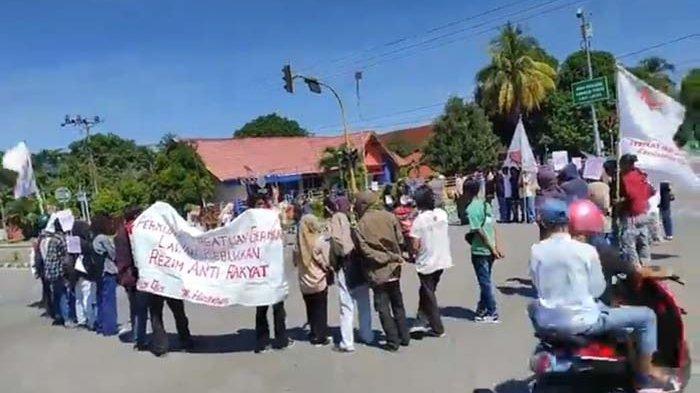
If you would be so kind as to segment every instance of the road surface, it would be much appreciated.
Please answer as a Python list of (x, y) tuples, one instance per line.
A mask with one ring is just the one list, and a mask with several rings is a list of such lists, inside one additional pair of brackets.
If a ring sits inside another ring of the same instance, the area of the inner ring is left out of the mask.
[[(120, 342), (116, 337), (104, 338), (88, 332), (52, 327), (49, 320), (40, 316), (41, 310), (28, 306), (39, 298), (40, 287), (26, 270), (0, 269), (0, 385), (5, 392), (32, 392), (71, 393), (76, 391), (105, 392), (211, 393), (220, 392), (396, 392), (469, 392), (479, 388), (501, 392), (525, 392), (528, 378), (527, 360), (535, 343), (525, 309), (533, 290), (509, 279), (526, 278), (529, 246), (535, 241), (537, 232), (535, 225), (500, 225), (507, 258), (495, 266), (495, 279), (502, 323), (498, 325), (479, 325), (470, 320), (477, 297), (477, 287), (463, 238), (464, 228), (450, 228), (451, 247), (456, 266), (444, 274), (438, 293), (447, 332), (446, 338), (427, 338), (395, 353), (387, 353), (375, 347), (359, 346), (355, 354), (337, 354), (328, 348), (314, 348), (304, 341), (300, 327), (305, 321), (304, 308), (292, 267), (289, 271), (291, 294), (286, 303), (291, 336), (300, 340), (296, 346), (286, 351), (254, 355), (254, 310), (240, 307), (219, 309), (187, 304), (190, 326), (197, 344), (195, 353), (174, 352), (163, 358), (133, 351), (130, 344)], [(677, 232), (676, 241), (653, 248), (655, 263), (670, 266), (688, 282), (685, 288), (671, 283), (689, 314), (686, 318), (688, 338), (695, 350), (692, 354), (698, 371), (700, 333), (700, 199), (681, 199), (675, 210)], [(402, 285), (408, 316), (415, 316), (418, 281), (412, 266), (404, 270)], [(332, 288), (329, 300), (329, 321), (338, 335), (337, 292)], [(127, 311), (125, 295), (119, 291), (120, 321), (126, 322)], [(174, 323), (166, 310), (166, 325), (174, 333)], [(697, 381), (692, 381), (688, 391), (700, 391)], [(375, 329), (381, 329), (375, 315)]]

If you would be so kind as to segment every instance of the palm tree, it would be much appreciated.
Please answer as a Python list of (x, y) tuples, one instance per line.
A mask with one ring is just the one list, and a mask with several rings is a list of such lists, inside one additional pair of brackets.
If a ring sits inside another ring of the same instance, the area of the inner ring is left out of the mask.
[(520, 28), (509, 23), (501, 30), (500, 35), (493, 40), (490, 45), (491, 64), (480, 71), (477, 75), (478, 88), (477, 93), (481, 106), (487, 109), (488, 113), (505, 115), (515, 122), (522, 113), (538, 109), (549, 93), (555, 89), (556, 70), (547, 62), (553, 62), (552, 58), (547, 55), (534, 38), (523, 34)]
[(675, 71), (675, 66), (661, 57), (654, 56), (648, 58), (642, 59), (637, 66), (631, 69), (632, 73), (649, 84), (653, 87), (667, 94), (672, 94), (675, 89), (675, 84), (667, 73)]

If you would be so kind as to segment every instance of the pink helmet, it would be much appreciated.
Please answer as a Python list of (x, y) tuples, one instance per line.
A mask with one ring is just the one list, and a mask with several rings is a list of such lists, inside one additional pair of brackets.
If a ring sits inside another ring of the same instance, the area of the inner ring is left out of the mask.
[(573, 235), (581, 234), (602, 233), (604, 229), (605, 218), (604, 215), (594, 203), (586, 199), (580, 199), (571, 203), (569, 207), (569, 230)]

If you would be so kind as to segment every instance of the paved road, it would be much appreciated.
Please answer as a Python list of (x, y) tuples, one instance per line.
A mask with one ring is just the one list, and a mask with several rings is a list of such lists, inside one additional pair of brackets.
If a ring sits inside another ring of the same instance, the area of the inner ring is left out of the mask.
[[(535, 342), (524, 308), (532, 291), (508, 279), (525, 277), (529, 246), (536, 239), (536, 227), (529, 225), (504, 225), (499, 228), (507, 241), (507, 258), (495, 267), (495, 279), (499, 289), (497, 296), (503, 321), (500, 325), (479, 325), (470, 321), (470, 310), (474, 307), (477, 288), (464, 241), (462, 228), (451, 228), (450, 234), (456, 266), (445, 274), (439, 292), (448, 337), (414, 341), (411, 346), (395, 354), (384, 352), (376, 348), (360, 346), (355, 354), (340, 354), (302, 342), (287, 351), (256, 355), (252, 353), (254, 310), (244, 308), (217, 309), (187, 304), (191, 328), (198, 345), (197, 353), (176, 352), (161, 360), (147, 353), (133, 352), (130, 345), (82, 331), (67, 330), (50, 326), (50, 321), (40, 317), (40, 310), (27, 306), (38, 298), (39, 287), (25, 270), (0, 270), (0, 390), (8, 392), (73, 392), (78, 389), (96, 392), (288, 392), (470, 392), (476, 388), (492, 389), (497, 392), (525, 392), (528, 374), (526, 362)], [(677, 207), (678, 236), (674, 242), (656, 247), (653, 252), (657, 263), (671, 266), (688, 281), (685, 287), (672, 284), (689, 313), (687, 319), (688, 335), (697, 352), (700, 335), (700, 265), (697, 261), (700, 250), (700, 200), (694, 200)], [(302, 300), (295, 284), (287, 302), (288, 324), (293, 337), (304, 337), (299, 327), (305, 320)], [(412, 268), (407, 268), (401, 283), (409, 315), (415, 315), (418, 281)], [(333, 290), (329, 300), (329, 317), (331, 325), (337, 325), (337, 295)], [(126, 306), (124, 295), (120, 292), (120, 320), (125, 322)], [(691, 383), (689, 391), (700, 391), (700, 385)], [(169, 330), (174, 331), (173, 320), (167, 319)]]

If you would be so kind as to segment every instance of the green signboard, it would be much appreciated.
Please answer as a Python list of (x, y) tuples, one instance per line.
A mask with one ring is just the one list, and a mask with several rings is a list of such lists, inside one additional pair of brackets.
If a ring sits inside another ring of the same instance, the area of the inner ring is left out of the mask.
[(609, 96), (607, 81), (606, 77), (601, 77), (573, 83), (572, 86), (573, 102), (578, 105), (589, 104), (594, 102), (607, 100)]

